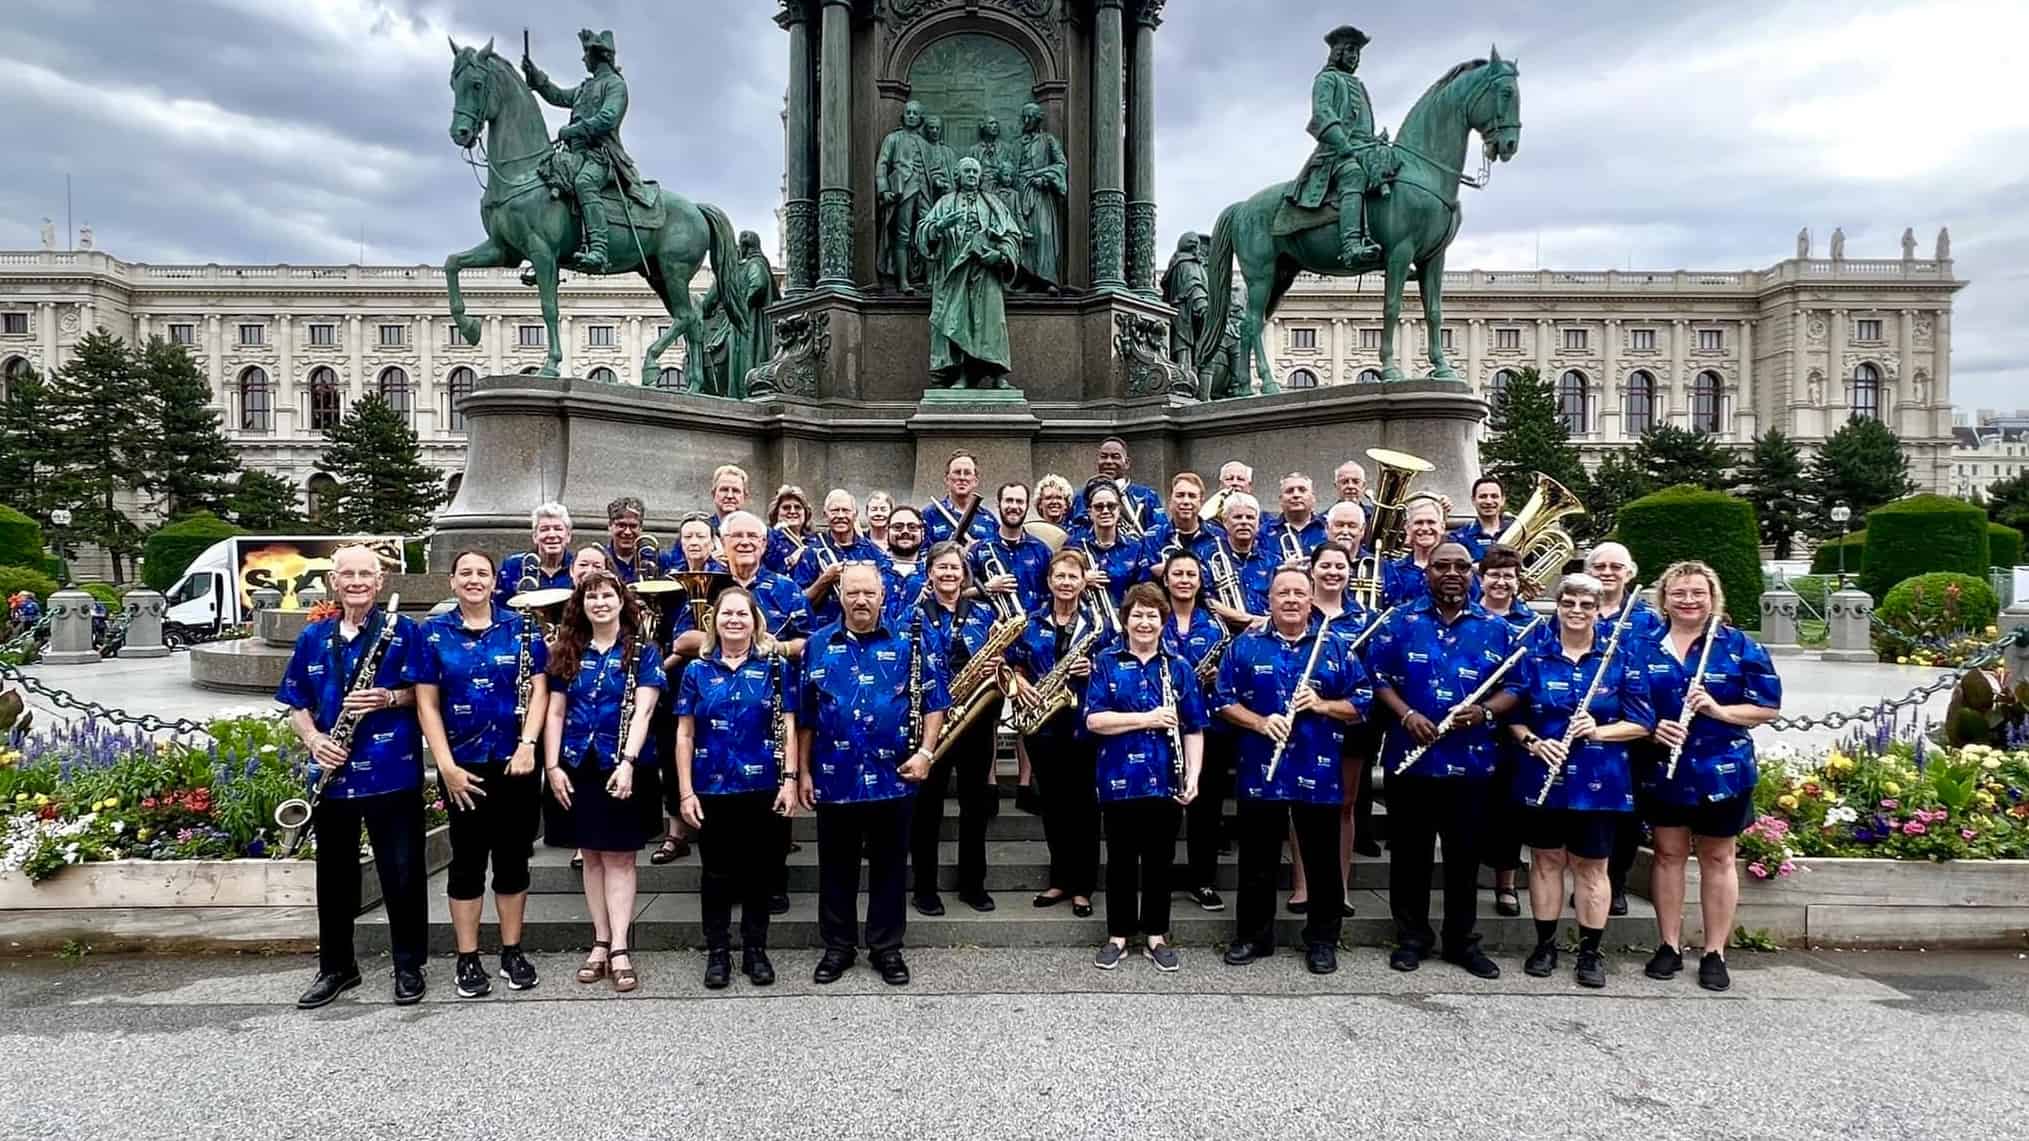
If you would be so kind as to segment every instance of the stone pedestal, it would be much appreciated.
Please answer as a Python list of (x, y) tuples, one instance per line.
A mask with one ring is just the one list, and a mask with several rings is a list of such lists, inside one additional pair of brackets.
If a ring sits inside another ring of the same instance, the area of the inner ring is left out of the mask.
[(1801, 597), (1785, 586), (1764, 592), (1760, 597), (1760, 644), (1773, 657), (1797, 656), (1803, 652), (1798, 642), (1797, 620), (1801, 605)]
[[(2029, 628), (2029, 599), (2009, 606), (2001, 612), (1998, 622), (1999, 631), (2004, 634), (2014, 633), (2020, 636), (2021, 631)], [(2011, 678), (2029, 678), (2029, 646), (2019, 643), (2006, 650), (2003, 660)]]
[(1872, 647), (1870, 633), (1873, 604), (1870, 594), (1856, 589), (1842, 589), (1831, 594), (1827, 604), (1829, 647), (1821, 656), (1825, 661), (1852, 661), (1871, 662), (1879, 659)]
[(153, 658), (166, 656), (172, 651), (164, 644), (162, 628), (166, 605), (165, 597), (158, 591), (150, 589), (128, 591), (123, 597), (123, 608), (127, 618), (126, 639), (120, 651), (121, 657), (136, 658)]
[(54, 593), (47, 602), (50, 619), (50, 640), (39, 661), (47, 665), (73, 665), (99, 662), (100, 654), (93, 644), (92, 630), (96, 601), (92, 595), (79, 590), (65, 589)]

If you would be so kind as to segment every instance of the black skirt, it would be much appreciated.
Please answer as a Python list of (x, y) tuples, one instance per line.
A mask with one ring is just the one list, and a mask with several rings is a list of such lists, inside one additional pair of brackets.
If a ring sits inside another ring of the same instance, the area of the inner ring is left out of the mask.
[(577, 766), (569, 768), (572, 800), (569, 831), (576, 847), (591, 851), (638, 851), (661, 832), (661, 801), (658, 776), (653, 765), (634, 765), (632, 794), (625, 800), (616, 799), (606, 789), (612, 771), (601, 767), (589, 754)]

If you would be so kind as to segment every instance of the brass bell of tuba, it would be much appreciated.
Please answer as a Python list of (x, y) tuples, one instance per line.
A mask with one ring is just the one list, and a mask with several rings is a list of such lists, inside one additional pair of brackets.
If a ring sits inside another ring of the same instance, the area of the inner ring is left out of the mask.
[(1496, 540), (1500, 545), (1515, 549), (1521, 557), (1520, 579), (1543, 590), (1552, 588), (1576, 550), (1575, 540), (1559, 525), (1561, 520), (1586, 514), (1586, 509), (1580, 500), (1560, 483), (1538, 471), (1533, 493), (1514, 521)]

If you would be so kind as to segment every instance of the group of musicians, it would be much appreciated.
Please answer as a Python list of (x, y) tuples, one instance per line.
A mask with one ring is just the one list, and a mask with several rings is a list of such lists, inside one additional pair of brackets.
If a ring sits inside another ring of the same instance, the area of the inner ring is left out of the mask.
[[(775, 981), (767, 950), (770, 915), (784, 912), (790, 817), (815, 812), (822, 948), (814, 981), (835, 982), (864, 949), (884, 982), (906, 985), (905, 907), (940, 916), (937, 841), (956, 779), (959, 901), (986, 912), (986, 824), (1000, 808), (993, 767), (1003, 719), (1021, 747), (1020, 803), (1043, 816), (1050, 869), (1032, 906), (1092, 915), (1104, 831), (1107, 936), (1094, 965), (1112, 970), (1132, 952), (1171, 972), (1181, 964), (1168, 939), (1173, 889), (1207, 912), (1225, 908), (1213, 879), (1222, 845), (1238, 847), (1237, 925), (1223, 961), (1238, 966), (1274, 954), (1277, 878), (1286, 841), (1307, 969), (1334, 972), (1354, 853), (1379, 854), (1368, 829), (1377, 763), (1385, 783), (1394, 969), (1411, 972), (1433, 955), (1486, 979), (1500, 975), (1476, 934), (1478, 868), (1494, 869), (1499, 913), (1520, 915), (1515, 877), (1529, 846), (1527, 897), (1538, 935), (1523, 970), (1551, 976), (1567, 897), (1578, 922), (1577, 984), (1604, 987), (1607, 917), (1625, 913), (1625, 877), (1645, 821), (1652, 831), (1659, 944), (1644, 973), (1664, 980), (1681, 971), (1685, 864), (1696, 850), (1706, 944), (1699, 984), (1726, 989), (1724, 934), (1733, 929), (1735, 837), (1752, 821), (1753, 728), (1778, 715), (1781, 685), (1763, 648), (1726, 623), (1717, 574), (1698, 561), (1664, 569), (1650, 605), (1625, 547), (1601, 542), (1566, 574), (1569, 539), (1546, 567), (1490, 478), (1472, 485), (1472, 520), (1447, 533), (1448, 500), (1407, 493), (1411, 466), (1370, 495), (1361, 463), (1334, 472), (1335, 504), (1320, 511), (1309, 476), (1287, 475), (1266, 518), (1244, 463), (1222, 467), (1216, 488), (1180, 472), (1163, 495), (1131, 480), (1127, 445), (1107, 439), (1083, 488), (1055, 475), (985, 493), (970, 452), (948, 458), (945, 494), (920, 508), (834, 489), (818, 502), (786, 485), (755, 515), (745, 472), (730, 464), (713, 473), (710, 514), (688, 516), (666, 550), (644, 535), (641, 500), (614, 500), (605, 541), (574, 549), (570, 514), (558, 503), (534, 509), (530, 551), (504, 559), (461, 550), (450, 566), (455, 605), (419, 623), (381, 603), (381, 565), (363, 546), (338, 551), (331, 580), (339, 613), (307, 625), (279, 694), (323, 778), (316, 822), (322, 955), (303, 1007), (320, 1006), (361, 981), (351, 949), (361, 825), (373, 847), (389, 913), (397, 1003), (421, 999), (426, 930), (420, 789), (427, 743), (451, 818), (449, 893), (461, 997), (491, 990), (478, 942), (488, 863), (500, 929), (499, 975), (512, 990), (538, 982), (519, 945), (538, 818), (552, 844), (576, 847), (595, 938), (577, 981), (639, 987), (629, 950), (639, 852), (654, 843), (657, 864), (700, 850), (706, 987), (730, 985), (733, 903), (740, 904), (741, 971), (757, 987)], [(1441, 840), (1443, 914), (1430, 924), (1431, 881)], [(864, 929), (857, 910), (862, 856), (868, 867)], [(1232, 836), (1220, 834), (1228, 798), (1237, 802)], [(1185, 866), (1172, 867), (1178, 832), (1188, 835)]]

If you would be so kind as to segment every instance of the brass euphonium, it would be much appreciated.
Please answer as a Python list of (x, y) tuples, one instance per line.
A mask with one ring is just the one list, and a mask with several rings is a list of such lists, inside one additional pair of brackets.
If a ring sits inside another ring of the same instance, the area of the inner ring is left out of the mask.
[(1220, 523), (1222, 513), (1228, 499), (1232, 493), (1230, 488), (1221, 487), (1203, 502), (1199, 514), (1200, 521)]
[(1522, 560), (1520, 578), (1542, 590), (1549, 590), (1563, 573), (1563, 568), (1576, 551), (1575, 541), (1559, 524), (1562, 519), (1586, 514), (1586, 509), (1580, 500), (1556, 480), (1538, 471), (1534, 492), (1514, 521), (1497, 539), (1498, 544), (1517, 550)]

